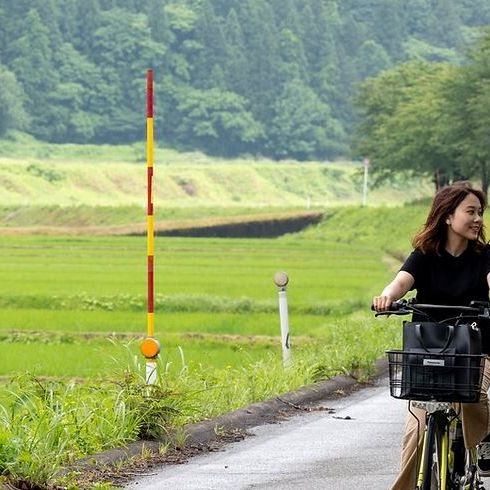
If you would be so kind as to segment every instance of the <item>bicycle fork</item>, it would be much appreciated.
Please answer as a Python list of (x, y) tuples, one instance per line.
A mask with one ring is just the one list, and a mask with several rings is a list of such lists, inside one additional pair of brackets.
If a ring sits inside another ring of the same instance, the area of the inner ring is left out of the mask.
[(417, 477), (417, 490), (430, 490), (430, 483), (428, 477), (433, 460), (434, 436), (435, 420), (432, 414), (430, 414), (427, 420), (426, 426), (424, 430), (422, 450), (419, 463), (419, 469)]

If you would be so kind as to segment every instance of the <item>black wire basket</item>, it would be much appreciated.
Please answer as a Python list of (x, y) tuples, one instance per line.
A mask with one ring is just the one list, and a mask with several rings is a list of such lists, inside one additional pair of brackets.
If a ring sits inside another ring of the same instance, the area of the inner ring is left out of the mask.
[(435, 353), (429, 352), (392, 350), (387, 352), (389, 364), (389, 375), (391, 396), (401, 399), (424, 401), (457, 402), (474, 403), (479, 401), (485, 356), (448, 353)]

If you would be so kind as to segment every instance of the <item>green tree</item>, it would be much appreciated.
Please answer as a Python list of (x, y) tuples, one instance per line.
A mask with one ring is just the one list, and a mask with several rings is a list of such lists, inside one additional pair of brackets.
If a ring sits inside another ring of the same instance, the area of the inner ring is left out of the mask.
[(373, 39), (377, 44), (382, 45), (392, 59), (401, 59), (402, 47), (403, 41), (406, 36), (406, 29), (403, 19), (403, 6), (406, 1), (394, 0), (380, 0), (370, 1), (346, 0), (342, 2), (345, 12), (350, 12), (357, 25), (362, 27), (362, 42), (357, 45), (359, 46), (368, 39)]
[(444, 45), (452, 47), (457, 46), (462, 43), (462, 37), (460, 29), (460, 23), (455, 6), (456, 4), (451, 0), (435, 0), (433, 6), (435, 17), (437, 20), (431, 27), (432, 38), (435, 44)]
[(193, 45), (195, 54), (192, 60), (193, 69), (192, 73), (195, 87), (207, 89), (220, 86), (223, 82), (223, 77), (214, 78), (215, 73), (219, 73), (223, 74), (223, 66), (226, 60), (226, 43), (222, 23), (218, 19), (210, 2), (206, 2), (196, 23), (195, 32), (195, 42), (198, 43)]
[(459, 68), (446, 85), (445, 95), (447, 99), (447, 141), (454, 149), (458, 163), (466, 174), (470, 176), (479, 176), (482, 188), (486, 193), (490, 185), (490, 150), (488, 146), (490, 131), (490, 31), (487, 27), (479, 41), (469, 53), (469, 58), (467, 63)]
[(321, 101), (314, 91), (299, 80), (293, 80), (286, 83), (282, 93), (273, 106), (273, 119), (268, 133), (269, 145), (268, 149), (271, 155), (277, 158), (293, 157), (302, 160), (316, 157), (326, 158), (339, 153), (339, 143), (343, 138), (341, 124), (332, 118), (329, 107)]
[(30, 10), (24, 20), (21, 32), (23, 34), (13, 42), (11, 46), (12, 59), (11, 67), (27, 95), (25, 107), (32, 119), (31, 128), (32, 133), (39, 137), (49, 139), (51, 119), (49, 97), (57, 83), (57, 73), (54, 69), (48, 30), (42, 23), (39, 15), (36, 10)]
[(414, 37), (423, 38), (429, 33), (431, 32), (433, 26), (437, 21), (431, 4), (426, 0), (408, 0), (405, 4), (405, 23), (407, 27), (407, 31)]
[(239, 95), (245, 96), (251, 103), (251, 108), (255, 118), (266, 126), (270, 119), (270, 102), (276, 98), (278, 87), (280, 83), (280, 75), (278, 69), (281, 63), (279, 50), (278, 35), (273, 13), (270, 5), (262, 1), (242, 2), (237, 14), (241, 23), (246, 44), (245, 52), (247, 57), (248, 73), (246, 88), (246, 92)]
[(100, 128), (106, 104), (110, 103), (110, 97), (105, 103), (103, 107), (100, 106), (101, 96), (104, 92), (102, 79), (99, 69), (69, 43), (63, 43), (59, 48), (55, 56), (54, 62), (60, 81), (50, 96), (49, 100), (53, 113), (52, 123), (50, 127), (50, 140), (58, 142), (70, 141), (79, 143), (93, 141)]
[(454, 67), (444, 64), (413, 62), (399, 66), (365, 82), (362, 87), (358, 101), (362, 111), (363, 119), (357, 136), (356, 147), (358, 154), (369, 158), (373, 163), (373, 170), (378, 179), (389, 178), (393, 171), (433, 175), (436, 188), (450, 181), (454, 175), (460, 173), (453, 147), (447, 143), (447, 100), (442, 95), (446, 83), (454, 74)]
[(63, 7), (63, 15), (59, 15), (59, 27), (61, 34), (62, 38), (62, 42), (67, 41), (73, 44), (75, 36), (76, 36), (78, 27), (77, 10), (77, 0), (64, 0)]
[(145, 105), (145, 86), (144, 81), (147, 68), (152, 67), (165, 51), (163, 47), (151, 39), (151, 34), (145, 15), (131, 13), (126, 10), (115, 9), (101, 13), (100, 26), (94, 34), (94, 42), (92, 58), (97, 65), (102, 67), (101, 74), (104, 81), (103, 91), (105, 100), (101, 101), (101, 116), (104, 122), (97, 136), (100, 140), (113, 142), (124, 141), (133, 141), (144, 137), (144, 128), (140, 121)]
[(25, 95), (14, 74), (0, 64), (0, 137), (4, 136), (7, 131), (11, 129), (23, 129), (27, 128), (29, 120), (28, 116), (24, 109), (23, 103)]
[(61, 43), (61, 35), (58, 22), (60, 15), (59, 8), (55, 0), (31, 0), (31, 9), (35, 10), (39, 15), (41, 23), (44, 25), (48, 32), (49, 37), (52, 50), (56, 50), (57, 46)]
[(283, 83), (298, 78), (307, 81), (308, 77), (307, 64), (301, 39), (291, 30), (288, 28), (283, 28), (279, 34), (279, 48), (281, 55), (282, 62), (279, 68), (280, 80)]
[(178, 100), (176, 120), (178, 131), (177, 137), (180, 144), (186, 148), (190, 140), (200, 149), (213, 154), (227, 156), (239, 153), (253, 147), (263, 134), (262, 126), (255, 120), (247, 107), (247, 101), (239, 95), (214, 88), (206, 91), (193, 89), (182, 90), (177, 96)]
[[(343, 121), (346, 112), (345, 108), (349, 97), (345, 85), (341, 85), (341, 65), (339, 57), (343, 52), (339, 50), (337, 43), (341, 21), (336, 2), (325, 3), (321, 0), (315, 0), (310, 3), (306, 4), (302, 10), (304, 47), (306, 56), (309, 61), (310, 85), (323, 101), (331, 107), (333, 116)], [(307, 7), (311, 6), (311, 10)]]
[(77, 2), (77, 17), (76, 30), (73, 39), (69, 41), (72, 42), (77, 49), (88, 56), (90, 56), (94, 47), (94, 35), (100, 24), (101, 16), (101, 10), (98, 0), (85, 0)]
[(375, 76), (380, 72), (390, 67), (391, 63), (389, 56), (383, 47), (372, 40), (370, 40), (363, 43), (359, 50), (356, 63), (358, 74), (362, 79)]
[(152, 39), (168, 48), (175, 40), (175, 37), (170, 28), (165, 7), (166, 2), (159, 0), (150, 0), (148, 4), (147, 13), (148, 21), (151, 32)]
[[(476, 27), (490, 21), (490, 6), (486, 0), (106, 0), (0, 0), (0, 61), (16, 78), (26, 97), (24, 106), (31, 119), (30, 131), (39, 138), (61, 141), (121, 142), (144, 138), (144, 126), (139, 123), (144, 108), (144, 74), (149, 66), (155, 69), (155, 107), (166, 120), (158, 119), (156, 133), (168, 144), (182, 144), (182, 134), (188, 134), (187, 145), (219, 146), (213, 138), (206, 142), (178, 127), (182, 94), (196, 89), (213, 97), (213, 88), (222, 93), (238, 95), (246, 113), (265, 130), (262, 137), (248, 141), (239, 136), (237, 151), (274, 153), (274, 142), (286, 142), (287, 136), (279, 136), (281, 127), (288, 128), (279, 114), (286, 113), (292, 87), (299, 83), (307, 90), (307, 97), (296, 100), (308, 104), (312, 92), (329, 115), (325, 138), (320, 134), (305, 139), (298, 130), (300, 141), (316, 141), (312, 154), (310, 149), (297, 152), (315, 157), (336, 151), (345, 152), (346, 143), (356, 119), (351, 100), (359, 83), (400, 61), (421, 59), (461, 63), (460, 45), (476, 37)], [(473, 94), (464, 92), (458, 102), (465, 101), (464, 111), (472, 114), (486, 103), (485, 88), (476, 77), (470, 80)], [(328, 153), (319, 142), (329, 140)], [(233, 151), (227, 143), (222, 142), (227, 152)], [(470, 166), (458, 158), (458, 166)]]
[(171, 32), (171, 43), (170, 48), (164, 58), (164, 64), (163, 68), (166, 77), (170, 77), (172, 81), (172, 85), (190, 84), (191, 78), (192, 66), (189, 57), (195, 54), (194, 50), (199, 47), (194, 39), (194, 34), (198, 17), (197, 13), (188, 6), (183, 4), (171, 3), (164, 7), (169, 28)]
[(226, 58), (223, 67), (227, 85), (231, 91), (240, 94), (246, 94), (248, 81), (248, 65), (244, 37), (243, 32), (236, 13), (235, 9), (231, 9), (228, 13), (225, 22), (224, 27)]
[(477, 25), (477, 26), (490, 24), (490, 5), (487, 0), (462, 0), (456, 4), (459, 11), (459, 15), (465, 25)]

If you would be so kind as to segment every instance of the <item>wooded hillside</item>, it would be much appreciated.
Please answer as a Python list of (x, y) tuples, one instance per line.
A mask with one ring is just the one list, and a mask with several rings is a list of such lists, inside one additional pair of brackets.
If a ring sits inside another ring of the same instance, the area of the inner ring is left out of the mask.
[(144, 140), (145, 120), (145, 74), (148, 67), (155, 70), (156, 136), (164, 145), (182, 149), (197, 149), (216, 155), (260, 154), (276, 158), (329, 158), (347, 154), (355, 116), (351, 100), (360, 81), (398, 63), (412, 59), (443, 60), (458, 63), (465, 47), (476, 37), (478, 26), (490, 23), (490, 2), (484, 0), (114, 0), (0, 0), (0, 137), (12, 129), (21, 129), (45, 141), (89, 143), (127, 143)]

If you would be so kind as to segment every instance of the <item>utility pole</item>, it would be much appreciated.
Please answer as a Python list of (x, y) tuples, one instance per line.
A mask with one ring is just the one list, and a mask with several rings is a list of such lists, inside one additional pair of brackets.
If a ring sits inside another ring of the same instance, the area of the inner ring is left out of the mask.
[(368, 158), (364, 158), (363, 162), (364, 170), (363, 189), (362, 202), (362, 206), (366, 206), (367, 204), (368, 184), (368, 170), (370, 165), (370, 161)]

